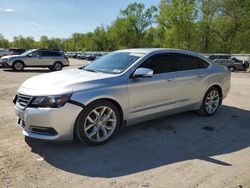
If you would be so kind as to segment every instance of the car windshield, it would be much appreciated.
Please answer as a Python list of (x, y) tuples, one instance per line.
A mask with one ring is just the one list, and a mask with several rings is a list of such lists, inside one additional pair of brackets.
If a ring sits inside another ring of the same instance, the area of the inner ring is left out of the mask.
[(240, 60), (234, 57), (233, 56), (232, 61), (236, 62), (240, 62)]
[(83, 70), (95, 72), (100, 72), (112, 74), (118, 74), (123, 72), (131, 65), (137, 60), (144, 55), (143, 53), (123, 52), (113, 52), (96, 60), (90, 64), (85, 67), (84, 68)]
[(37, 49), (32, 49), (34, 50), (29, 50), (19, 55), (25, 56), (32, 52), (36, 50)]

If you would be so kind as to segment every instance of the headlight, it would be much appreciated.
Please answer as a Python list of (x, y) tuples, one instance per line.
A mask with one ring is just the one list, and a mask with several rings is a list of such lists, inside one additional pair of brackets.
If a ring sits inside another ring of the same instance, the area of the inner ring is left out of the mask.
[(29, 105), (29, 107), (40, 107), (44, 108), (48, 107), (53, 108), (59, 108), (64, 106), (69, 100), (71, 96), (71, 94), (64, 94), (66, 95), (54, 96), (50, 96), (36, 97), (33, 99)]
[(0, 62), (5, 62), (9, 59), (0, 59)]

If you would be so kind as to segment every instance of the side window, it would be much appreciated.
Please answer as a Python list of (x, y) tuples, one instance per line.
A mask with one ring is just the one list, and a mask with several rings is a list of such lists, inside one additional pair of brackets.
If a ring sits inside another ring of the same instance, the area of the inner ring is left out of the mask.
[(50, 56), (51, 56), (51, 53), (48, 51), (41, 51), (41, 56), (45, 57)]
[(33, 52), (32, 52), (28, 55), (32, 57), (37, 57), (41, 55), (40, 52), (41, 51), (35, 51)]
[(176, 54), (175, 57), (175, 61), (177, 65), (178, 70), (192, 70), (206, 68), (210, 65), (205, 61), (199, 58), (187, 55), (180, 54)]
[(159, 55), (151, 57), (145, 61), (145, 62), (140, 65), (140, 67), (147, 68), (149, 68), (153, 70), (154, 72), (154, 74), (158, 74), (163, 73), (172, 72), (176, 70), (175, 67), (175, 65), (173, 61), (172, 55), (165, 54), (167, 55)]
[(61, 54), (57, 52), (51, 52), (51, 56), (61, 56)]
[(61, 54), (57, 52), (49, 51), (42, 51), (42, 56), (47, 56), (45, 57), (52, 56), (61, 56)]

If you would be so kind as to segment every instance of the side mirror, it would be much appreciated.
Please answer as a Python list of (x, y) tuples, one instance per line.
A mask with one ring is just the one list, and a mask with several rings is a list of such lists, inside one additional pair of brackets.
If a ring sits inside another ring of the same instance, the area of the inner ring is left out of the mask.
[(153, 70), (148, 68), (139, 68), (137, 69), (136, 69), (132, 77), (134, 78), (143, 77), (152, 77), (153, 75)]

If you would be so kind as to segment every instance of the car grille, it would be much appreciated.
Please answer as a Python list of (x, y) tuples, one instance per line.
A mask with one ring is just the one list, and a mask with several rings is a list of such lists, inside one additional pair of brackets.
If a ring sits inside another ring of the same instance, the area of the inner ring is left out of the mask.
[(26, 108), (32, 99), (32, 97), (24, 95), (19, 95), (18, 93), (16, 101), (16, 106), (20, 109), (22, 110)]

